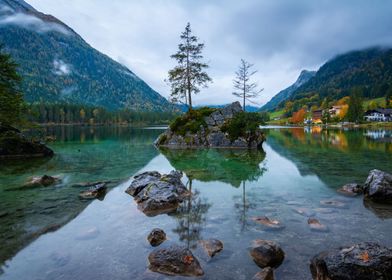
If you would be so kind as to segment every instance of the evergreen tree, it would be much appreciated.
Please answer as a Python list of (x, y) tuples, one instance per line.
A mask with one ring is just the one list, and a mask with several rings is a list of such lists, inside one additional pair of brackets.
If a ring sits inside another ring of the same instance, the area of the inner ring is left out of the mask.
[(263, 89), (258, 90), (257, 88), (258, 86), (256, 82), (251, 82), (250, 79), (258, 71), (250, 71), (253, 65), (241, 58), (241, 63), (237, 72), (235, 73), (236, 77), (233, 81), (235, 90), (239, 90), (232, 93), (234, 95), (238, 97), (242, 98), (243, 104), (243, 110), (246, 111), (246, 100), (253, 103), (250, 99), (258, 97), (263, 90)]
[(189, 106), (189, 110), (192, 110), (192, 94), (200, 93), (200, 87), (207, 87), (209, 82), (213, 81), (204, 70), (209, 67), (206, 63), (202, 62), (203, 57), (202, 52), (204, 44), (198, 42), (198, 38), (192, 34), (190, 23), (188, 23), (184, 32), (180, 35), (181, 42), (178, 46), (178, 51), (170, 57), (177, 61), (177, 65), (168, 73), (169, 77), (168, 81), (171, 86), (171, 98), (174, 103), (185, 101), (185, 103)]
[(20, 124), (22, 120), (22, 112), (24, 108), (23, 94), (19, 90), (19, 84), (21, 79), (17, 72), (17, 64), (13, 62), (10, 55), (3, 52), (2, 47), (0, 44), (0, 123), (10, 125)]
[(360, 88), (354, 88), (351, 93), (350, 98), (348, 104), (349, 107), (347, 113), (347, 120), (351, 122), (355, 122), (357, 123), (362, 121), (364, 112), (363, 107), (362, 96), (362, 92)]
[(392, 86), (390, 87), (389, 88), (385, 97), (385, 107), (388, 108), (392, 108)]

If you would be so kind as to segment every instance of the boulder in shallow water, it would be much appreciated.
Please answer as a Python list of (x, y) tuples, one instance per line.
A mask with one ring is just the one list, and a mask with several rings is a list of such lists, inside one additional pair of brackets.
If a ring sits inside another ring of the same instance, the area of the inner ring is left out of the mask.
[(387, 173), (380, 170), (375, 169), (370, 171), (364, 186), (364, 193), (366, 198), (376, 202), (388, 203), (392, 203), (392, 174)]
[(279, 266), (283, 261), (285, 256), (284, 252), (276, 242), (268, 240), (255, 240), (253, 246), (255, 246), (251, 249), (250, 254), (257, 265), (262, 268), (269, 267), (275, 268)]
[(134, 179), (129, 187), (126, 189), (126, 193), (127, 193), (132, 196), (136, 196), (142, 190), (152, 182), (157, 180), (161, 178), (162, 175), (159, 172), (155, 171), (147, 171), (149, 172), (144, 172), (135, 176), (134, 175)]
[(344, 247), (324, 252), (317, 255), (311, 260), (310, 268), (313, 279), (322, 280), (349, 280), (392, 279), (392, 250), (376, 243), (368, 242), (363, 242), (350, 247)]
[(199, 243), (207, 255), (212, 258), (213, 257), (218, 253), (222, 251), (223, 249), (223, 244), (220, 240), (214, 239), (210, 239), (206, 240), (200, 240)]
[(314, 231), (322, 232), (326, 232), (328, 231), (328, 227), (325, 225), (320, 223), (318, 219), (314, 218), (309, 218), (308, 220), (308, 224), (311, 230)]
[(189, 276), (200, 276), (204, 274), (204, 272), (197, 258), (193, 255), (191, 251), (184, 246), (175, 245), (171, 245), (170, 247), (164, 248), (155, 249), (148, 257), (149, 263), (150, 263), (149, 268), (152, 271), (168, 275)]
[(152, 230), (148, 236), (147, 239), (149, 241), (150, 245), (154, 247), (158, 246), (166, 240), (166, 234), (162, 229), (156, 228)]
[(363, 187), (360, 185), (356, 183), (350, 183), (343, 186), (339, 189), (338, 190), (339, 193), (350, 196), (355, 196), (363, 193)]
[(271, 267), (267, 267), (262, 270), (254, 275), (252, 279), (253, 280), (274, 280), (274, 272), (272, 268)]
[(106, 194), (107, 188), (105, 183), (98, 183), (98, 184), (91, 186), (88, 190), (82, 191), (80, 192), (79, 197), (83, 199), (97, 199), (95, 198), (102, 199)]
[(182, 172), (178, 171), (173, 171), (168, 174), (164, 174), (162, 175), (157, 172), (146, 172), (136, 176), (134, 180), (126, 191), (129, 194), (133, 196), (138, 205), (138, 209), (140, 210), (148, 216), (153, 216), (172, 212), (177, 209), (179, 205), (184, 199), (190, 195), (190, 193), (181, 181)]
[(61, 180), (59, 176), (54, 176), (44, 175), (42, 176), (35, 176), (29, 179), (27, 183), (23, 186), (26, 187), (45, 187), (53, 185), (53, 184), (61, 182)]

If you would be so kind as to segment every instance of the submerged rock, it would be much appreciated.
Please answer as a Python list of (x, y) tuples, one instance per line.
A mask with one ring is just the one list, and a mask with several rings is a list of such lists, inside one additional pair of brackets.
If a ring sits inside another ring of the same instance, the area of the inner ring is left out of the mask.
[(345, 203), (337, 200), (323, 200), (319, 202), (321, 203), (320, 204), (325, 207), (340, 208), (345, 208), (347, 207)]
[(252, 279), (253, 280), (274, 280), (274, 272), (272, 268), (271, 267), (267, 267), (260, 271), (261, 272), (256, 273)]
[(149, 264), (150, 262), (149, 269), (152, 271), (168, 275), (191, 276), (200, 276), (204, 274), (204, 272), (197, 258), (193, 255), (191, 251), (185, 247), (176, 245), (172, 245), (168, 247), (160, 249), (156, 249), (148, 255)]
[(125, 192), (133, 196), (138, 205), (138, 209), (149, 216), (154, 216), (160, 214), (172, 212), (177, 209), (179, 205), (184, 199), (190, 195), (190, 193), (181, 181), (182, 172), (178, 171), (173, 171), (169, 174), (163, 175), (155, 171), (153, 172), (146, 172), (136, 176), (134, 180)]
[(339, 280), (343, 279), (347, 280), (392, 279), (392, 250), (375, 243), (367, 242), (363, 242), (350, 247), (345, 247), (321, 253), (314, 257), (311, 261), (310, 268), (313, 279), (322, 280)]
[(277, 220), (269, 219), (268, 217), (265, 216), (261, 217), (253, 217), (252, 220), (267, 227), (268, 228), (274, 230), (279, 230), (284, 228), (285, 226), (281, 224), (282, 223)]
[(11, 158), (9, 159), (18, 158), (29, 158), (46, 157), (50, 157), (54, 155), (53, 151), (42, 143), (33, 141), (28, 139), (17, 129), (8, 125), (0, 124), (0, 158)]
[(22, 187), (45, 187), (53, 185), (53, 184), (61, 182), (61, 178), (58, 176), (54, 176), (45, 175), (41, 176), (35, 176), (29, 179), (28, 182)]
[(79, 197), (83, 199), (93, 199), (100, 198), (102, 199), (106, 194), (107, 188), (105, 183), (98, 183), (98, 184), (91, 186), (88, 190), (82, 191), (80, 192)]
[(315, 215), (315, 212), (309, 209), (305, 208), (297, 208), (293, 209), (293, 211), (303, 216), (307, 217), (311, 217)]
[(322, 232), (326, 232), (328, 231), (328, 227), (326, 225), (322, 224), (315, 218), (309, 218), (308, 220), (308, 224), (311, 229), (311, 230), (316, 231)]
[(283, 261), (285, 256), (284, 252), (276, 242), (268, 240), (255, 240), (253, 245), (255, 246), (251, 249), (250, 254), (257, 265), (262, 268), (269, 267), (275, 268), (279, 266)]
[(350, 196), (355, 196), (363, 193), (363, 187), (360, 185), (356, 183), (350, 183), (343, 186), (339, 189), (338, 190), (339, 193)]
[(206, 240), (200, 240), (199, 243), (203, 249), (208, 255), (210, 258), (214, 257), (215, 255), (223, 250), (223, 244), (220, 240), (214, 239), (210, 239)]
[(166, 240), (166, 234), (162, 229), (156, 228), (152, 230), (148, 236), (147, 239), (149, 241), (150, 245), (154, 247), (158, 246)]
[(392, 175), (388, 173), (384, 172), (380, 170), (375, 169), (370, 171), (369, 176), (368, 176), (364, 186), (364, 193), (366, 198), (376, 202), (392, 203)]

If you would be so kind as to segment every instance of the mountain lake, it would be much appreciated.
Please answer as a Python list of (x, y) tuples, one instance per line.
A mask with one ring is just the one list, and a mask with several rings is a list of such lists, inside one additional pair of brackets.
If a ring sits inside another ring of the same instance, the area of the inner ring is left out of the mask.
[[(311, 279), (309, 267), (310, 259), (317, 253), (333, 248), (365, 241), (375, 241), (388, 247), (392, 247), (392, 207), (364, 203), (362, 196), (350, 197), (339, 194), (336, 189), (349, 182), (364, 183), (370, 170), (377, 169), (392, 173), (392, 130), (354, 130), (311, 128), (265, 128), (267, 139), (263, 151), (212, 149), (178, 150), (158, 150), (152, 143), (163, 130), (158, 127), (147, 128), (62, 126), (44, 128), (45, 135), (53, 135), (58, 140), (48, 145), (57, 153), (53, 158), (0, 162), (0, 280), (87, 279), (184, 279), (155, 273), (148, 271), (148, 255), (153, 249), (145, 238), (153, 228), (160, 228), (165, 231), (169, 242), (184, 245), (194, 251), (196, 256), (198, 240), (212, 238), (220, 239), (224, 245), (222, 252), (209, 261), (198, 258), (205, 274), (197, 279), (251, 279), (260, 269), (248, 254), (254, 239), (266, 239), (276, 241), (285, 252), (285, 261), (275, 272), (276, 279)], [(183, 183), (194, 193), (173, 213), (149, 217), (138, 210), (133, 198), (124, 192), (132, 181), (132, 176), (144, 171), (156, 171), (167, 173), (175, 169), (184, 171)], [(75, 183), (101, 181), (111, 180), (106, 197), (94, 200), (79, 199), (80, 186)], [(28, 178), (44, 174), (61, 176), (62, 182), (55, 186), (35, 188), (22, 187)], [(280, 221), (283, 227), (276, 231), (255, 222), (253, 218), (263, 216)], [(307, 222), (310, 215), (328, 227), (327, 232), (315, 232), (310, 229)], [(324, 201), (335, 201), (337, 205), (329, 205)]]

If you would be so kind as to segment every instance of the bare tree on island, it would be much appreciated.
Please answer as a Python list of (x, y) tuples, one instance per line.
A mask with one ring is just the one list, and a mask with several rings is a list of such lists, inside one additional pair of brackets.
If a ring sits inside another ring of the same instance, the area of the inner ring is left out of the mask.
[(236, 72), (236, 77), (233, 81), (234, 87), (236, 91), (232, 93), (234, 95), (243, 99), (243, 110), (246, 111), (246, 100), (254, 104), (250, 99), (258, 97), (264, 89), (257, 89), (258, 85), (256, 82), (251, 82), (251, 77), (258, 71), (250, 71), (253, 65), (241, 58), (241, 63), (238, 70)]
[(206, 63), (202, 62), (203, 57), (202, 52), (204, 44), (198, 42), (198, 38), (192, 34), (190, 23), (188, 23), (184, 32), (180, 35), (181, 42), (178, 46), (178, 51), (170, 57), (176, 60), (178, 64), (168, 73), (169, 77), (168, 80), (171, 86), (171, 100), (175, 103), (182, 103), (184, 99), (190, 111), (192, 109), (192, 94), (200, 93), (200, 87), (206, 88), (212, 80), (204, 70), (209, 67)]

